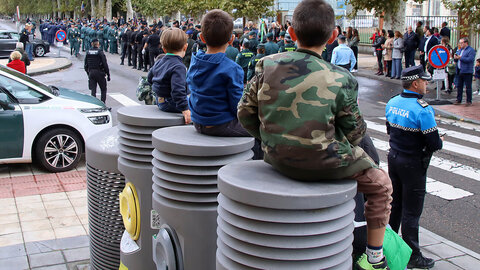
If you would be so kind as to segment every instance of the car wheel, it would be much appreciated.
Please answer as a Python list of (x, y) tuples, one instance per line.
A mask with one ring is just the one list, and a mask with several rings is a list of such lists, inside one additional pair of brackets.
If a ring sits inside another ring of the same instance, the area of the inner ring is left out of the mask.
[(45, 133), (39, 138), (35, 146), (35, 156), (40, 165), (47, 170), (51, 172), (61, 172), (70, 170), (76, 167), (82, 156), (83, 143), (80, 137), (71, 130), (63, 128), (56, 128)]
[(35, 48), (34, 53), (36, 57), (41, 57), (45, 55), (45, 51), (46, 51), (44, 46), (42, 45), (37, 45)]

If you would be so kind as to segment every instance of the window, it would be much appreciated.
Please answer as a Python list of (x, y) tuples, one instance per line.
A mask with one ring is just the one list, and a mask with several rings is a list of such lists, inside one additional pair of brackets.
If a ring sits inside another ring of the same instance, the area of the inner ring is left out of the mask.
[(17, 99), (20, 104), (37, 104), (49, 99), (49, 97), (44, 95), (43, 94), (28, 86), (9, 78), (4, 76), (0, 76), (0, 86), (4, 88), (13, 96)]

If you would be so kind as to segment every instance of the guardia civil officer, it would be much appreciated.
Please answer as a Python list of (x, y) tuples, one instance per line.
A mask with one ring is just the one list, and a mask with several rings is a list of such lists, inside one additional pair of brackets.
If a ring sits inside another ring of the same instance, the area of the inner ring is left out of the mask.
[[(96, 93), (97, 84), (99, 85), (101, 92), (101, 101), (105, 103), (106, 99), (107, 85), (106, 81), (110, 81), (110, 76), (109, 69), (106, 58), (102, 50), (99, 49), (99, 42), (97, 38), (92, 41), (92, 48), (88, 50), (85, 57), (84, 68), (88, 76), (89, 80), (89, 88), (91, 91), (91, 95), (95, 97)], [(104, 79), (106, 75), (107, 79)]]
[(419, 229), (419, 221), (423, 208), (426, 189), (426, 179), (427, 169), (433, 152), (442, 149), (443, 137), (439, 136), (434, 116), (434, 110), (422, 98), (426, 91), (427, 81), (431, 80), (431, 76), (423, 71), (422, 66), (413, 66), (403, 70), (401, 78), (404, 89), (401, 94), (393, 97), (386, 105), (387, 132), (390, 136), (389, 142), (390, 146), (388, 157), (388, 165), (389, 173), (393, 186), (393, 199), (390, 220), (391, 229), (398, 231), (401, 224), (402, 237), (412, 250), (412, 254), (407, 268), (430, 268), (434, 266), (434, 260), (424, 257), (420, 251), (418, 235)]

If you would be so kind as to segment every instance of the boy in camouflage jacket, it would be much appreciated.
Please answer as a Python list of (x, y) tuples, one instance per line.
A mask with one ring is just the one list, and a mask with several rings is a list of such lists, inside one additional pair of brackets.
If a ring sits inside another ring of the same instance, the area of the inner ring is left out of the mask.
[(366, 126), (357, 104), (358, 84), (355, 78), (346, 70), (335, 66), (323, 60), (320, 56), (334, 29), (334, 13), (332, 7), (323, 0), (304, 0), (295, 8), (292, 24), (297, 37), (299, 49), (295, 52), (288, 52), (267, 56), (260, 60), (256, 66), (255, 74), (244, 89), (244, 94), (238, 105), (238, 118), (242, 125), (252, 135), (262, 141), (262, 148), (265, 153), (264, 159), (280, 172), (292, 178), (305, 181), (320, 181), (324, 179), (355, 179), (358, 183), (358, 190), (366, 195), (365, 214), (367, 222), (367, 250), (356, 263), (358, 269), (387, 269), (387, 263), (383, 253), (383, 239), (386, 225), (389, 219), (392, 185), (387, 173), (377, 167), (373, 161), (358, 145), (366, 131)]

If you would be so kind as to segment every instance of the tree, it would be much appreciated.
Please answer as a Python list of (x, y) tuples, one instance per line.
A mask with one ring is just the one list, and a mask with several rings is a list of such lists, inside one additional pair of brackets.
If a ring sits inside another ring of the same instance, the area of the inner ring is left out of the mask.
[(480, 8), (478, 0), (460, 0), (456, 1), (446, 0), (442, 0), (443, 4), (448, 8), (454, 10), (459, 10), (459, 17), (461, 17), (463, 23), (460, 26), (460, 31), (466, 33), (475, 32), (480, 33)]
[[(376, 16), (384, 18), (385, 22), (384, 28), (388, 29), (397, 30), (402, 32), (405, 28), (405, 7), (407, 0), (348, 0), (347, 4), (349, 4), (353, 7), (352, 11), (349, 15), (349, 17), (355, 17), (359, 11), (363, 10), (374, 11)], [(425, 0), (415, 0), (415, 2), (421, 3)], [(479, 1), (477, 0), (471, 0), (474, 1)]]

